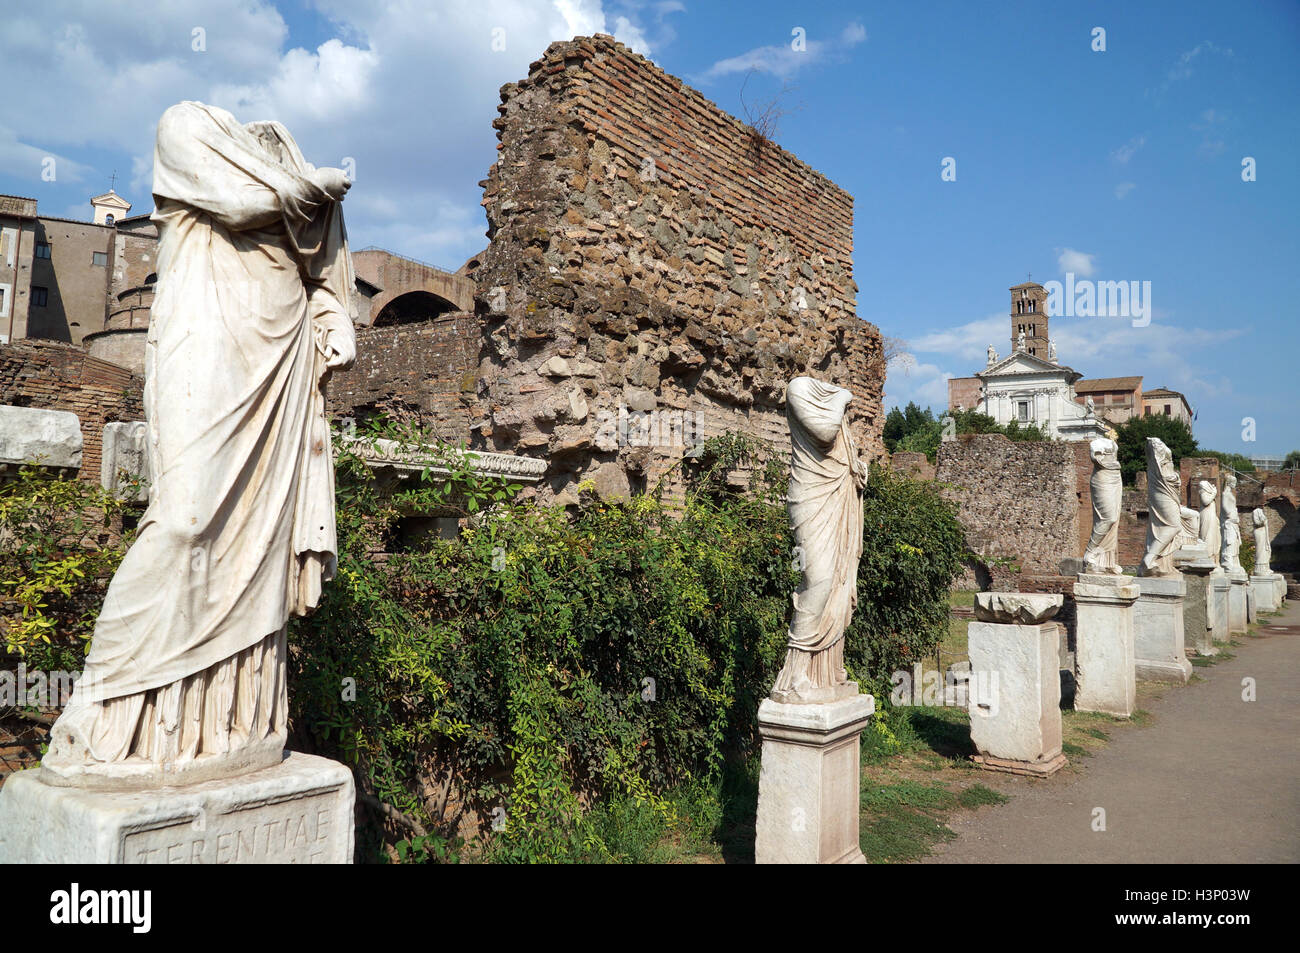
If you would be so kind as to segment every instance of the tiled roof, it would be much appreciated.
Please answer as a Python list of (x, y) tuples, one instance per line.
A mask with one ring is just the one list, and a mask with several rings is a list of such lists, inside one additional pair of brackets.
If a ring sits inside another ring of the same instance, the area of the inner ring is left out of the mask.
[(1075, 393), (1083, 393), (1109, 391), (1132, 391), (1141, 386), (1142, 376), (1133, 377), (1124, 377), (1078, 380), (1075, 385)]

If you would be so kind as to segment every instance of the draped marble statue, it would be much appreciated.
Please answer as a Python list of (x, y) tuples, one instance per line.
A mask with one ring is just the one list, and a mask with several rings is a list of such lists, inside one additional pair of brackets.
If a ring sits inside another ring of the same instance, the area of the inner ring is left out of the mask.
[(1146, 442), (1149, 520), (1146, 539), (1146, 547), (1140, 569), (1141, 576), (1171, 576), (1179, 574), (1173, 563), (1174, 554), (1183, 540), (1184, 532), (1182, 508), (1180, 503), (1181, 479), (1174, 465), (1171, 451), (1160, 439), (1149, 437)]
[(793, 446), (787, 511), (804, 573), (800, 587), (793, 597), (793, 614), (788, 633), (787, 656), (770, 697), (783, 703), (819, 703), (857, 694), (857, 684), (848, 681), (844, 665), (844, 634), (856, 605), (857, 568), (862, 551), (863, 521), (862, 496), (867, 477), (850, 433), (845, 411), (853, 396), (848, 390), (803, 376), (788, 384), (786, 412)]
[(1239, 559), (1239, 552), (1242, 539), (1240, 529), (1240, 517), (1236, 502), (1236, 494), (1237, 478), (1229, 471), (1223, 475), (1223, 488), (1220, 500), (1221, 540), (1220, 565), (1223, 570), (1230, 573), (1243, 572)]
[(1255, 551), (1255, 559), (1254, 576), (1267, 576), (1271, 574), (1271, 542), (1268, 528), (1267, 515), (1263, 509), (1257, 508), (1252, 511), (1252, 517)]
[(324, 385), (332, 369), (349, 366), (356, 354), (352, 315), (353, 274), (340, 205), (349, 183), (340, 169), (311, 167), (286, 129), (277, 122), (239, 123), (230, 113), (194, 101), (170, 107), (158, 122), (153, 185), (158, 231), (158, 286), (146, 346), (145, 416), (153, 485), (137, 538), (112, 580), (73, 699), (55, 725), (43, 767), (52, 783), (112, 787), (207, 780), (278, 763), (286, 740), (285, 633), (288, 617), (310, 612), (337, 568), (331, 440), (324, 415)]
[(1198, 535), (1209, 556), (1217, 565), (1221, 551), (1221, 534), (1219, 522), (1215, 512), (1215, 505), (1217, 490), (1214, 484), (1203, 480), (1198, 483), (1198, 500), (1200, 504), (1200, 513)]
[(1083, 557), (1085, 572), (1092, 573), (1123, 574), (1118, 559), (1118, 530), (1123, 488), (1116, 443), (1108, 438), (1097, 438), (1090, 443), (1090, 455), (1094, 466), (1090, 487), (1093, 516), (1093, 530)]

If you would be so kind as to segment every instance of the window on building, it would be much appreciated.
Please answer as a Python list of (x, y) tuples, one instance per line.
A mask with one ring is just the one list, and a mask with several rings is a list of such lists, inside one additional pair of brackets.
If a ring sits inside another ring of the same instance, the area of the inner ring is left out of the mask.
[(0, 315), (7, 314), (6, 299), (8, 288), (4, 286), (0, 286)]
[(1032, 300), (1029, 303), (1029, 311), (1033, 314), (1036, 310), (1036, 301)]
[(51, 249), (49, 243), (39, 242), (35, 246), (35, 258), (40, 259), (50, 259), (51, 255)]
[(48, 298), (48, 289), (44, 287), (32, 286), (31, 291), (31, 306), (42, 307), (47, 306)]
[(1151, 408), (1148, 406), (1144, 406), (1144, 416), (1150, 416), (1151, 412)]
[(115, 222), (115, 216), (112, 214), (106, 214), (105, 220), (105, 224), (112, 226)]
[(1167, 404), (1164, 407), (1164, 415), (1169, 416), (1171, 415), (1171, 405)]
[(107, 263), (107, 253), (103, 252), (92, 252), (92, 265), (106, 267)]
[(1017, 404), (1017, 408), (1018, 418), (1020, 422), (1027, 422), (1029, 419), (1029, 401), (1019, 401)]

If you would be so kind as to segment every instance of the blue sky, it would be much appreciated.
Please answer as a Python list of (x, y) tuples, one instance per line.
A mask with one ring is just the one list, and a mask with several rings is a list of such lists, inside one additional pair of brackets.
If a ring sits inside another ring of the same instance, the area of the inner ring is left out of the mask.
[[(1201, 445), (1255, 455), (1300, 448), (1297, 304), (1285, 287), (1300, 252), (1296, 224), (1300, 203), (1300, 5), (1289, 1), (1253, 3), (723, 3), (596, 0), (317, 0), (181, 0), (116, 4), (49, 0), (7, 13), (0, 58), (22, 82), (0, 107), (0, 191), (37, 197), (43, 213), (83, 218), (115, 170), (119, 192), (147, 212), (153, 124), (169, 103), (193, 98), (226, 106), (242, 119), (284, 120), (317, 165), (355, 161), (356, 183), (346, 205), (354, 246), (374, 244), (454, 268), (486, 244), (478, 184), (494, 157), (493, 121), (499, 85), (522, 77), (551, 40), (601, 30), (618, 36), (734, 113), (778, 94), (787, 109), (775, 139), (856, 196), (855, 259), (859, 314), (908, 346), (886, 380), (887, 403), (945, 404), (947, 376), (966, 376), (982, 365), (987, 344), (1008, 351), (1008, 287), (1027, 278), (1150, 281), (1153, 321), (1140, 328), (1127, 318), (1059, 318), (1052, 323), (1060, 358), (1089, 377), (1143, 375), (1145, 386), (1181, 389), (1197, 409)], [(1242, 181), (1242, 158), (1255, 159), (1256, 181)], [(944, 157), (955, 159), (956, 181), (940, 179)], [(1105, 29), (1105, 52), (1093, 50), (1096, 27)], [(805, 50), (791, 49), (795, 28), (804, 30)], [(47, 157), (55, 159), (54, 181), (41, 178)], [(1253, 419), (1255, 441), (1243, 440), (1245, 418)]]

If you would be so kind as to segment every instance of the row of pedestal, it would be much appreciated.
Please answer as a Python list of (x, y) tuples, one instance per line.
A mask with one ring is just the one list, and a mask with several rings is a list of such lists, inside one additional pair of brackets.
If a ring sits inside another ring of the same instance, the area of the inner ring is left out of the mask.
[[(1215, 655), (1214, 643), (1244, 632), (1259, 612), (1279, 609), (1286, 596), (1285, 580), (1278, 574), (1255, 576), (1220, 571), (1207, 559), (1184, 562), (1179, 575), (1162, 577), (1080, 574), (1074, 588), (1076, 615), (1074, 709), (1128, 717), (1136, 710), (1136, 678), (1187, 683), (1192, 667), (1188, 655)], [(1063, 767), (1060, 660), (1065, 631), (1061, 622), (1046, 618), (1035, 622), (975, 621), (967, 627), (971, 672), (968, 693), (972, 742), (984, 767), (1044, 777)]]

